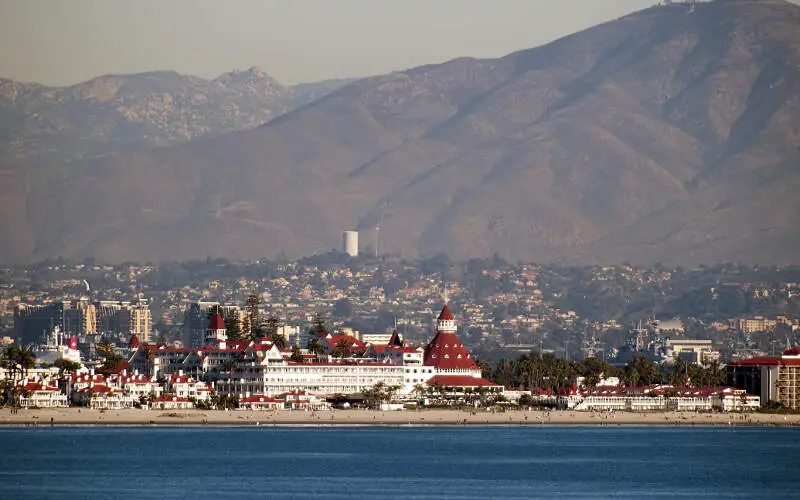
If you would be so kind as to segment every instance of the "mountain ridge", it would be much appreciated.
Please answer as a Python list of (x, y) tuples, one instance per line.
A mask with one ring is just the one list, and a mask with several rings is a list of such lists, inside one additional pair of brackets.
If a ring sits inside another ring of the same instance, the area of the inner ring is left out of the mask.
[[(691, 15), (688, 6), (653, 7), (532, 49), (493, 59), (460, 59), (360, 80), (254, 129), (150, 151), (140, 151), (85, 162), (44, 182), (29, 178), (20, 244), (1, 250), (22, 259), (93, 256), (101, 260), (169, 260), (223, 256), (231, 258), (295, 257), (339, 246), (341, 230), (360, 227), (364, 243), (374, 241), (375, 226), (380, 225), (380, 250), (410, 257), (444, 252), (457, 259), (498, 254), (509, 260), (585, 262), (656, 262), (688, 264), (723, 260), (795, 263), (800, 205), (795, 201), (800, 153), (800, 60), (799, 7), (777, 0), (698, 3)], [(76, 220), (51, 215), (61, 210)]]
[(206, 79), (169, 70), (161, 70), (130, 74), (106, 74), (72, 85), (52, 87), (0, 78), (0, 116), (4, 125), (0, 130), (0, 156), (13, 159), (37, 157), (40, 162), (59, 163), (147, 148), (165, 146), (196, 139), (256, 127), (290, 110), (304, 105), (353, 80), (331, 80), (285, 87), (256, 66), (247, 69), (225, 72), (212, 79)]

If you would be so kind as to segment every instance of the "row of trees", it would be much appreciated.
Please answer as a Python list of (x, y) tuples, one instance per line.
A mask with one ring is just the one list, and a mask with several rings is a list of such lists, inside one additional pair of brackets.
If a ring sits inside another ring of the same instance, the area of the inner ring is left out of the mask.
[(724, 384), (726, 379), (725, 371), (718, 362), (714, 361), (705, 367), (679, 362), (673, 365), (659, 366), (643, 356), (634, 356), (623, 370), (607, 362), (596, 358), (588, 358), (579, 362), (571, 361), (558, 357), (551, 353), (534, 353), (520, 356), (515, 360), (503, 359), (487, 375), (493, 382), (509, 387), (519, 387), (547, 389), (555, 390), (573, 385), (577, 377), (584, 377), (583, 386), (594, 387), (599, 383), (601, 377), (619, 377), (621, 385), (632, 386), (665, 383), (677, 386), (714, 386)]

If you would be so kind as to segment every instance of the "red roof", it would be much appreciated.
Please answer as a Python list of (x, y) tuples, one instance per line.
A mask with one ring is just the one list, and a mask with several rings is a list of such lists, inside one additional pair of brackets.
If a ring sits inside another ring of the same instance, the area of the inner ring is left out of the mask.
[(137, 334), (134, 333), (131, 337), (129, 341), (129, 347), (134, 348), (139, 347), (141, 344)]
[(433, 366), (440, 369), (477, 369), (478, 367), (465, 347), (455, 333), (447, 332), (437, 332), (436, 336), (433, 338), (426, 348), (424, 354), (424, 365)]
[(437, 375), (426, 381), (427, 385), (434, 386), (438, 384), (444, 387), (501, 387), (498, 385), (482, 378), (468, 376), (450, 375)]
[(225, 325), (224, 320), (220, 314), (215, 314), (211, 319), (208, 329), (211, 330), (222, 330), (226, 329)]
[(784, 356), (800, 356), (800, 347), (795, 347), (789, 349), (784, 352)]
[(390, 339), (387, 344), (387, 345), (391, 346), (402, 347), (403, 345), (398, 333), (397, 330), (393, 330), (392, 335)]
[(324, 338), (332, 350), (335, 349), (339, 343), (343, 340), (347, 343), (348, 347), (352, 349), (362, 350), (365, 348), (365, 344), (359, 340), (354, 337), (341, 334), (337, 335), (330, 335)]
[(447, 305), (444, 305), (444, 306), (439, 316), (438, 315), (438, 320), (454, 320), (454, 318)]
[(739, 367), (756, 366), (800, 366), (800, 358), (762, 357), (757, 357), (744, 360), (736, 361), (727, 364), (727, 366)]
[(259, 394), (256, 394), (240, 399), (240, 403), (282, 403), (285, 402), (281, 399), (276, 398)]
[(29, 383), (23, 386), (23, 388), (26, 391), (32, 392), (35, 391), (57, 391), (61, 390), (58, 387), (46, 386), (40, 383)]

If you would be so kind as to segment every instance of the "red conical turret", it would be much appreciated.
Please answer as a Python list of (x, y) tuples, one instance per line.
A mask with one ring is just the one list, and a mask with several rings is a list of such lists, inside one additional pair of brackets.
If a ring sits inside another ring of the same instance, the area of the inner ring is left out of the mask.
[(440, 314), (437, 321), (437, 333), (425, 349), (424, 358), (424, 364), (442, 370), (473, 370), (478, 368), (468, 351), (456, 334), (457, 330), (454, 317), (446, 304)]

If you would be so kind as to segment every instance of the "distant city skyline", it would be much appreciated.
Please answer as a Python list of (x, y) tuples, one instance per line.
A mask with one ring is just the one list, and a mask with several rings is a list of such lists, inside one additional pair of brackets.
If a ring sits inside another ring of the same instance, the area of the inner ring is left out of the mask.
[(66, 3), (40, 0), (2, 0), (4, 14), (0, 20), (0, 77), (49, 85), (70, 85), (105, 74), (169, 70), (209, 78), (228, 71), (258, 66), (285, 85), (336, 78), (368, 76), (463, 57), (495, 57), (540, 45), (580, 30), (656, 4), (655, 0), (558, 0), (437, 0), (388, 0), (381, 2), (362, 0), (271, 0), (247, 2), (220, 2), (208, 0), (175, 0), (167, 3), (155, 0), (74, 0)]

